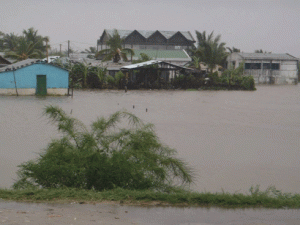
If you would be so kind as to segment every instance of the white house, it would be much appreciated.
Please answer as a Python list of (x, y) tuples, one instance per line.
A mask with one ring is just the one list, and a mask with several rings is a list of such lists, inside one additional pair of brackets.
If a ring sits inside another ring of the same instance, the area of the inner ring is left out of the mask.
[(242, 63), (244, 63), (245, 75), (252, 75), (256, 83), (279, 84), (289, 84), (298, 83), (298, 58), (295, 57), (288, 54), (258, 53), (245, 53), (235, 52), (230, 54), (227, 58), (227, 68), (236, 68)]

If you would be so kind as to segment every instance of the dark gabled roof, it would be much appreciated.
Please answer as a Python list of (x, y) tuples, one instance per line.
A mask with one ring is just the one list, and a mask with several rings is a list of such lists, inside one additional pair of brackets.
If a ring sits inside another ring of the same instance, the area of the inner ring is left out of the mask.
[[(169, 39), (177, 33), (179, 32), (180, 33), (188, 40), (192, 42), (196, 42), (195, 41), (193, 37), (189, 31), (162, 31), (156, 30), (152, 31), (146, 30), (117, 30), (117, 31), (120, 36), (120, 38), (125, 38), (135, 31), (136, 31), (141, 34), (141, 35), (147, 39), (148, 38), (153, 34), (156, 32), (158, 32), (167, 39)], [(110, 37), (113, 36), (114, 32), (114, 30), (109, 29), (105, 29), (103, 33), (106, 32)]]
[(57, 67), (58, 68), (68, 71), (68, 70), (58, 66), (54, 65), (50, 63), (45, 63), (47, 62), (37, 59), (25, 59), (27, 60), (23, 60), (9, 65), (4, 67), (0, 68), (0, 73), (3, 72), (9, 71), (13, 69), (13, 68), (17, 70), (17, 69), (21, 69), (21, 68), (29, 66), (33, 64), (41, 63)]
[(297, 58), (287, 53), (283, 54), (267, 53), (235, 53), (242, 57), (243, 59), (262, 60), (298, 60)]

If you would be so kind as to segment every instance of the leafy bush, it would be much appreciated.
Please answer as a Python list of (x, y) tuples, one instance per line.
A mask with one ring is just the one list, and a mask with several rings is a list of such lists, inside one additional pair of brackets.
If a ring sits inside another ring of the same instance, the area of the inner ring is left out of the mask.
[[(161, 143), (153, 130), (153, 125), (149, 124), (145, 124), (133, 114), (123, 111), (119, 111), (113, 114), (107, 119), (103, 117), (99, 118), (91, 125), (90, 131), (78, 120), (67, 115), (60, 107), (48, 106), (45, 110), (45, 114), (56, 124), (58, 129), (62, 134), (62, 138), (52, 141), (45, 150), (36, 160), (32, 160), (21, 164), (18, 172), (19, 180), (14, 184), (14, 188), (20, 189), (33, 186), (47, 188), (53, 188), (68, 187), (101, 190), (119, 187), (127, 189), (146, 189), (153, 188), (160, 189), (174, 185), (174, 180), (183, 184), (187, 184), (192, 182), (192, 174), (191, 170), (182, 160), (175, 158), (176, 151), (166, 146)], [(122, 119), (127, 119), (129, 128), (122, 127), (117, 124), (124, 124)]]
[(125, 76), (122, 71), (118, 71), (115, 75), (115, 85), (119, 88), (121, 88), (122, 84), (121, 86), (121, 83), (122, 80)]

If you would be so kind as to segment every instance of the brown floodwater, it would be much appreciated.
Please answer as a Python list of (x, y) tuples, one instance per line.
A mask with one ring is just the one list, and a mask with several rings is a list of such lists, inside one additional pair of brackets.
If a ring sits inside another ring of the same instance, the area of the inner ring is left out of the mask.
[(154, 124), (158, 135), (165, 144), (177, 149), (179, 157), (188, 162), (194, 169), (197, 180), (190, 188), (197, 191), (220, 192), (235, 192), (248, 193), (250, 186), (259, 184), (262, 191), (271, 185), (285, 192), (300, 193), (300, 181), (299, 177), (300, 167), (300, 85), (287, 85), (285, 86), (257, 86), (257, 91), (127, 91), (75, 91), (73, 97), (0, 96), (0, 188), (7, 188), (11, 186), (16, 178), (17, 165), (35, 157), (47, 144), (53, 138), (58, 137), (56, 129), (42, 114), (44, 107), (51, 104), (60, 106), (68, 113), (81, 120), (88, 125), (99, 116), (106, 116), (118, 110), (125, 109), (134, 113), (143, 120)]
[(45, 224), (108, 224), (125, 225), (129, 224), (150, 225), (155, 225), (159, 224), (164, 225), (300, 225), (300, 209), (232, 209), (212, 208), (190, 207), (152, 207), (130, 206), (115, 204), (80, 204), (76, 203), (56, 204), (6, 202), (0, 200), (0, 222), (7, 224), (30, 224), (34, 225)]

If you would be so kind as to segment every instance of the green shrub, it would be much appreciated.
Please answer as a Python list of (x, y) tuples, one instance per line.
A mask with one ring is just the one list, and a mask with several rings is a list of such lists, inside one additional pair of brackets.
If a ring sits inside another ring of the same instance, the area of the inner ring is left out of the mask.
[[(166, 146), (161, 143), (153, 130), (153, 125), (142, 123), (137, 117), (130, 113), (123, 111), (119, 111), (113, 114), (107, 119), (103, 117), (99, 118), (91, 125), (90, 131), (79, 121), (69, 116), (61, 108), (50, 106), (45, 109), (46, 115), (57, 124), (58, 130), (63, 134), (61, 138), (56, 140), (52, 140), (44, 152), (40, 154), (38, 158), (21, 164), (18, 172), (19, 180), (14, 184), (14, 188), (25, 188), (29, 186), (48, 188), (58, 188), (65, 187), (91, 189), (100, 190), (111, 189), (119, 187), (127, 189), (146, 189), (153, 188), (160, 189), (171, 186), (174, 179), (185, 184), (192, 182), (192, 174), (191, 170), (182, 160), (175, 158), (176, 151)], [(118, 124), (124, 124), (122, 119), (128, 119), (128, 127), (122, 127)]]
[(218, 72), (215, 72), (210, 74), (209, 73), (208, 78), (210, 78), (210, 82), (212, 82), (209, 84), (213, 85), (217, 85), (220, 84), (221, 79), (220, 78), (218, 75)]

